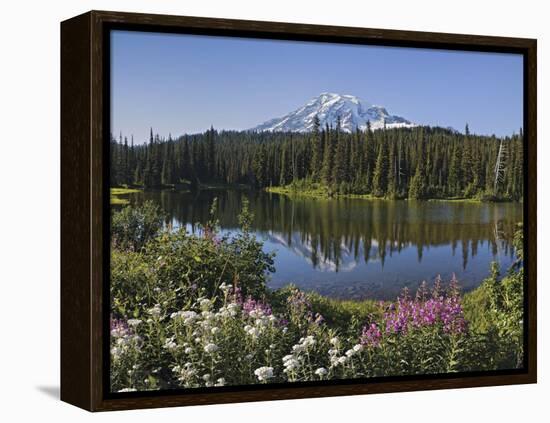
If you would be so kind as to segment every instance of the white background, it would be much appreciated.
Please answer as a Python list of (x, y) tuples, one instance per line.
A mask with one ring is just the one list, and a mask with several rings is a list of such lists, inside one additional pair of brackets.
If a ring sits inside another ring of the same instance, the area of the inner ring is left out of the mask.
[[(168, 0), (96, 1), (73, 0), (64, 2), (11, 0), (2, 4), (0, 72), (0, 101), (1, 107), (0, 145), (1, 229), (0, 236), (0, 420), (6, 422), (31, 420), (124, 422), (159, 421), (227, 422), (240, 421), (290, 422), (304, 419), (321, 422), (354, 420), (359, 421), (434, 421), (457, 422), (482, 421), (517, 422), (525, 420), (548, 421), (549, 408), (548, 334), (541, 329), (548, 326), (548, 241), (550, 234), (544, 217), (550, 212), (547, 187), (550, 182), (550, 168), (543, 159), (550, 156), (544, 124), (547, 117), (548, 82), (550, 26), (544, 0), (501, 1), (457, 0), (452, 2), (412, 0), (367, 1), (231, 0), (172, 1)], [(159, 13), (399, 29), (538, 38), (538, 58), (539, 254), (539, 385), (533, 385), (332, 398), (91, 414), (58, 401), (59, 355), (59, 22), (90, 9)]]

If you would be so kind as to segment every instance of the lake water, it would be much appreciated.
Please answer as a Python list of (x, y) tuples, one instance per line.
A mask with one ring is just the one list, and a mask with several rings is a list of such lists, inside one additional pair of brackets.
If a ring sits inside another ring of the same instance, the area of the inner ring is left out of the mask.
[(380, 200), (291, 198), (287, 196), (262, 192), (231, 190), (219, 191), (208, 190), (190, 194), (171, 191), (150, 191), (127, 196), (133, 204), (152, 199), (165, 209), (174, 227), (185, 225), (190, 232), (196, 230), (196, 223), (208, 221), (208, 212), (213, 199), (218, 197), (218, 217), (222, 231), (235, 233), (238, 229), (237, 217), (241, 208), (243, 195), (248, 197), (254, 218), (252, 229), (264, 245), (264, 251), (276, 252), (275, 263), (276, 271), (271, 277), (269, 287), (278, 288), (291, 282), (305, 290), (314, 290), (331, 297), (354, 299), (370, 298), (381, 299), (394, 299), (405, 286), (414, 291), (423, 280), (432, 282), (439, 273), (446, 282), (455, 273), (464, 292), (477, 287), (488, 274), (491, 261), (499, 262), (505, 272), (515, 259), (511, 243), (515, 225), (523, 220), (522, 203), (494, 203), (391, 201)]

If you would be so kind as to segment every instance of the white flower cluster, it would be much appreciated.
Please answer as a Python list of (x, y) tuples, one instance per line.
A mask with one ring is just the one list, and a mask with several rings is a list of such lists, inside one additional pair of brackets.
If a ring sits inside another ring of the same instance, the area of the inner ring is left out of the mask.
[(313, 336), (309, 335), (311, 336), (304, 337), (299, 340), (299, 343), (293, 346), (292, 349), (293, 352), (298, 354), (307, 350), (316, 344), (316, 341)]
[(231, 303), (227, 305), (220, 308), (217, 313), (220, 317), (224, 318), (233, 317), (237, 316), (238, 312), (240, 309), (239, 305), (235, 303)]
[(328, 374), (328, 370), (326, 368), (322, 367), (316, 369), (315, 374), (319, 376), (321, 378), (326, 375)]
[(231, 288), (231, 286), (226, 284), (224, 281), (219, 287), (219, 289), (225, 293), (227, 293)]
[(257, 368), (254, 372), (259, 381), (263, 382), (273, 377), (273, 368), (264, 366), (264, 367)]
[(195, 311), (178, 311), (180, 312), (175, 312), (170, 315), (171, 318), (175, 320), (177, 319), (181, 319), (185, 325), (191, 325), (197, 320), (199, 316), (198, 315)]
[(363, 345), (359, 344), (356, 344), (353, 348), (346, 351), (345, 354), (348, 358), (350, 358), (363, 350)]
[(300, 360), (292, 354), (291, 354), (284, 356), (282, 360), (283, 362), (283, 366), (286, 368), (282, 371), (285, 373), (289, 373), (292, 372), (296, 370), (300, 367)]
[(253, 324), (246, 324), (243, 329), (244, 329), (245, 333), (253, 339), (256, 339), (260, 337), (262, 333), (264, 333), (267, 328), (276, 323), (277, 319), (272, 315), (266, 315), (263, 311), (259, 309), (251, 310), (248, 316), (253, 319), (254, 319)]
[(212, 301), (206, 298), (202, 298), (204, 299), (199, 299), (200, 308), (203, 310), (209, 310), (212, 306)]
[(219, 347), (215, 344), (211, 343), (208, 344), (204, 346), (204, 351), (209, 354), (211, 354), (217, 351), (218, 351)]
[(258, 338), (260, 334), (260, 329), (254, 326), (249, 325), (245, 325), (244, 328), (245, 333), (250, 336), (254, 339)]
[(159, 318), (162, 312), (160, 304), (156, 304), (155, 306), (148, 310), (148, 313), (154, 318)]
[(135, 328), (136, 327), (142, 323), (142, 320), (138, 319), (129, 319), (127, 322), (127, 324), (131, 327)]
[(132, 351), (140, 351), (142, 338), (136, 334), (132, 334), (129, 330), (119, 327), (112, 330), (111, 335), (114, 341), (114, 345), (112, 346), (110, 351), (112, 360), (115, 361), (123, 357), (126, 353), (130, 353)]
[(177, 345), (175, 341), (173, 336), (171, 337), (166, 339), (164, 344), (164, 348), (170, 351), (177, 349)]
[[(360, 344), (356, 344), (354, 347), (345, 351), (344, 355), (339, 356), (339, 351), (338, 347), (331, 348), (328, 352), (330, 359), (331, 367), (335, 367), (339, 365), (343, 365), (347, 363), (352, 357), (359, 353), (363, 351), (364, 347)], [(339, 345), (339, 343), (333, 343), (331, 339), (331, 343), (334, 345)]]
[(192, 363), (188, 362), (181, 366), (177, 365), (172, 368), (172, 370), (176, 375), (179, 381), (182, 382), (185, 387), (189, 387), (196, 386), (193, 382), (193, 380), (197, 374), (197, 372), (194, 368)]

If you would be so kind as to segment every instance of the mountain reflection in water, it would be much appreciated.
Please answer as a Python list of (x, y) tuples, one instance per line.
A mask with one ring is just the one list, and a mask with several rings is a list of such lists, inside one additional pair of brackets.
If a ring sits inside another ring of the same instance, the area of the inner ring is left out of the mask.
[(183, 193), (171, 191), (153, 191), (131, 194), (129, 198), (133, 204), (148, 200), (156, 201), (168, 214), (170, 223), (175, 226), (185, 225), (190, 232), (197, 231), (196, 223), (205, 223), (209, 218), (209, 210), (214, 197), (218, 198), (218, 218), (222, 231), (234, 233), (238, 231), (238, 217), (244, 196), (248, 197), (254, 218), (251, 229), (264, 243), (264, 251), (276, 251), (275, 264), (276, 272), (271, 276), (270, 287), (276, 289), (291, 282), (306, 290), (316, 290), (322, 294), (340, 298), (362, 298), (393, 299), (405, 286), (414, 290), (423, 280), (432, 281), (439, 274), (447, 280), (455, 273), (464, 291), (474, 288), (488, 275), (490, 263), (497, 260), (505, 271), (514, 260), (514, 251), (511, 245), (516, 224), (522, 221), (522, 203), (488, 203), (433, 201), (424, 202), (351, 199), (317, 199), (305, 197), (292, 198), (272, 193), (236, 190), (207, 190), (194, 193)]

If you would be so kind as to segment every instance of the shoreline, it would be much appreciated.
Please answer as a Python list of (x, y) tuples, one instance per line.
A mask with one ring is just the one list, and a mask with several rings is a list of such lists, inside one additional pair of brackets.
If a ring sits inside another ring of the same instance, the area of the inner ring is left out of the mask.
[(264, 192), (288, 196), (289, 197), (304, 197), (322, 200), (355, 199), (385, 201), (413, 201), (428, 202), (479, 203), (523, 203), (523, 201), (516, 201), (505, 199), (489, 200), (485, 200), (477, 198), (458, 197), (440, 198), (412, 199), (406, 198), (396, 198), (378, 197), (371, 194), (341, 194), (329, 195), (321, 189), (309, 190), (303, 190), (277, 186), (275, 187), (268, 187), (263, 189)]

